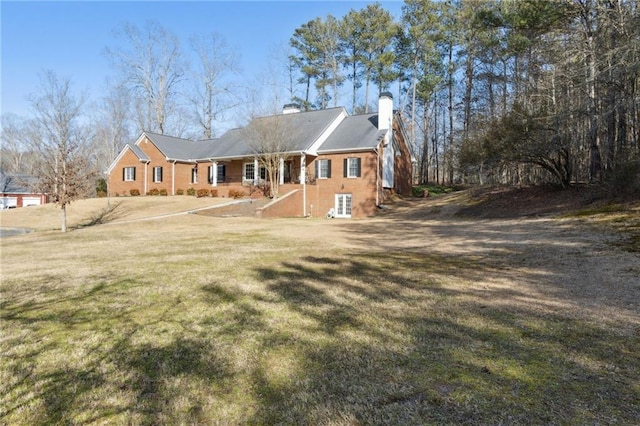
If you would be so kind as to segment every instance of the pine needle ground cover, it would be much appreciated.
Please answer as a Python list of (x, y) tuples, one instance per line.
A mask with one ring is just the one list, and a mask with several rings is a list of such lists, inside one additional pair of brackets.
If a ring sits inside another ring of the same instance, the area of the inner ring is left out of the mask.
[(640, 416), (640, 271), (637, 253), (625, 251), (615, 244), (622, 236), (583, 224), (580, 218), (483, 220), (430, 217), (421, 203), (382, 218), (357, 221), (314, 219), (261, 220), (190, 215), (151, 221), (90, 226), (66, 234), (44, 231), (2, 240), (0, 424), (520, 424), (634, 424)]

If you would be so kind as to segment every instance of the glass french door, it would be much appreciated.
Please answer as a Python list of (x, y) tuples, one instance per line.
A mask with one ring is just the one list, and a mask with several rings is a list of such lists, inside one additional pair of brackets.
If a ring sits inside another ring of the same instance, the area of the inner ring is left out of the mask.
[(352, 213), (352, 194), (335, 194), (335, 217), (350, 218)]

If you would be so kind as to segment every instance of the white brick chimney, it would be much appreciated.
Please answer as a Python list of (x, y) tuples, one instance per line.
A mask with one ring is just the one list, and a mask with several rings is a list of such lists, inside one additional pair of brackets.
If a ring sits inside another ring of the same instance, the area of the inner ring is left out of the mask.
[(299, 113), (301, 110), (299, 105), (295, 103), (290, 103), (292, 104), (288, 104), (284, 105), (282, 114), (286, 114)]
[(378, 126), (379, 130), (386, 130), (392, 128), (393, 112), (393, 98), (391, 92), (384, 92), (379, 95), (378, 118)]

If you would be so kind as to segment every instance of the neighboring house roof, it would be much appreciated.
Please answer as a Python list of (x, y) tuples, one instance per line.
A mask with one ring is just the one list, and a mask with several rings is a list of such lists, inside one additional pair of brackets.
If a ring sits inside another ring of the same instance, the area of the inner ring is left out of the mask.
[(375, 149), (388, 131), (386, 130), (378, 130), (378, 113), (368, 114), (352, 116), (345, 118), (336, 129), (322, 145), (317, 150), (318, 154), (339, 151), (355, 151)]
[(14, 174), (6, 173), (0, 169), (0, 193), (9, 194), (29, 194), (38, 193), (35, 189), (31, 189), (36, 187), (39, 181), (40, 180), (36, 177), (24, 174)]

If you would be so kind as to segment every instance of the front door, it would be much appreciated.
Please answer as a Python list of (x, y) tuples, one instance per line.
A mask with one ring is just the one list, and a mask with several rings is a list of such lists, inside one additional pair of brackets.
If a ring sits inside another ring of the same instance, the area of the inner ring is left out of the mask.
[(340, 218), (350, 218), (352, 211), (352, 194), (335, 194), (335, 217)]

